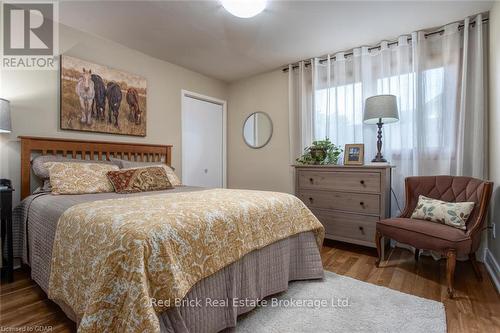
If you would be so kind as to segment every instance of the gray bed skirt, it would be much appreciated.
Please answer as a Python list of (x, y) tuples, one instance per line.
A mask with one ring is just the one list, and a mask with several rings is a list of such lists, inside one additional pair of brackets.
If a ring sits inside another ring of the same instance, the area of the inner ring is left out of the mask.
[[(162, 327), (162, 332), (217, 332), (236, 325), (237, 316), (253, 309), (254, 301), (287, 290), (289, 281), (295, 280), (314, 279), (323, 278), (323, 269), (321, 259), (313, 233), (307, 232), (277, 242), (259, 250), (251, 252), (238, 261), (196, 284), (192, 290), (188, 293), (185, 299), (192, 300), (189, 305), (173, 308), (160, 315), (160, 320)], [(213, 306), (217, 303), (212, 300), (220, 301), (228, 306)], [(194, 303), (199, 300), (200, 307)]]
[[(323, 278), (323, 269), (319, 251), (313, 232), (304, 232), (277, 242), (248, 254), (236, 262), (197, 283), (177, 306), (158, 315), (162, 332), (218, 332), (236, 325), (237, 316), (253, 309), (256, 301), (270, 295), (284, 291), (288, 288), (288, 281)], [(95, 195), (83, 196), (59, 196), (43, 195), (28, 197), (14, 212), (14, 223), (19, 233), (18, 238), (23, 247), (24, 262), (30, 265), (33, 280), (47, 293), (48, 287), (53, 240), (59, 216), (69, 207), (83, 201), (96, 200)], [(73, 311), (65, 304), (58, 304), (72, 321), (78, 321)], [(101, 195), (99, 199), (115, 197), (115, 195)], [(179, 191), (193, 190), (186, 188)]]

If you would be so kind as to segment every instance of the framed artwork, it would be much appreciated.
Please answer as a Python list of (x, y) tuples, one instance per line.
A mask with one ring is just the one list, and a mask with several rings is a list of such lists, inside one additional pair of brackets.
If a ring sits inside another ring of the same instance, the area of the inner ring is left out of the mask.
[(71, 130), (137, 136), (146, 136), (147, 110), (147, 88), (146, 79), (140, 76), (93, 63), (73, 57), (62, 55), (60, 59), (60, 128), (64, 130)]
[(345, 145), (344, 156), (344, 165), (363, 165), (364, 163), (364, 144), (347, 144)]

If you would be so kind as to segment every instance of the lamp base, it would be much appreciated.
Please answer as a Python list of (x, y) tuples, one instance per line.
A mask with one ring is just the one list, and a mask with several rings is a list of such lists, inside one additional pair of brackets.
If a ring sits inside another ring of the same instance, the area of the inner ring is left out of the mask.
[(377, 124), (378, 128), (377, 137), (377, 153), (374, 159), (372, 159), (372, 162), (375, 163), (381, 163), (379, 162), (385, 163), (388, 161), (382, 157), (384, 156), (381, 154), (382, 144), (382, 129), (383, 125), (382, 120), (380, 117), (379, 120)]
[(380, 156), (375, 156), (377, 157), (373, 158), (371, 162), (375, 163), (379, 162), (377, 163), (386, 163), (387, 161), (386, 159), (381, 156), (379, 157)]

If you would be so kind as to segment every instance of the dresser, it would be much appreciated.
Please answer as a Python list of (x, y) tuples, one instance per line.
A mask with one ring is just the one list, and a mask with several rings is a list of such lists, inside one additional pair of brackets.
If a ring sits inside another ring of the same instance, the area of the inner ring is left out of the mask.
[(374, 240), (377, 221), (390, 216), (391, 170), (392, 166), (385, 164), (369, 164), (362, 166), (327, 166), (319, 165), (295, 166), (296, 190), (296, 195), (306, 204), (325, 227), (325, 238), (363, 245), (376, 248)]

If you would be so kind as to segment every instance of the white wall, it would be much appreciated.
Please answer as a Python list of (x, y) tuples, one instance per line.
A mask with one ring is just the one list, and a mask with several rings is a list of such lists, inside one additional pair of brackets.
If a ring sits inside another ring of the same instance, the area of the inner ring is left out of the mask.
[(15, 199), (17, 203), (20, 192), (20, 146), (17, 136), (22, 135), (96, 140), (169, 144), (173, 145), (173, 165), (180, 174), (181, 168), (181, 88), (191, 91), (225, 100), (227, 99), (227, 84), (175, 65), (146, 55), (111, 41), (66, 27), (60, 26), (60, 52), (66, 54), (118, 69), (141, 75), (147, 79), (147, 137), (137, 137), (86, 133), (71, 131), (60, 131), (59, 126), (59, 112), (58, 71), (0, 71), (0, 96), (11, 101), (13, 132), (9, 135), (0, 135), (0, 178), (11, 178), (16, 189)]
[[(292, 193), (291, 168), (289, 164), (288, 120), (288, 75), (278, 70), (231, 83), (229, 87), (228, 108), (228, 188), (241, 188), (287, 192)], [(270, 141), (264, 148), (254, 149), (247, 146), (244, 141), (242, 132), (245, 119), (252, 113), (258, 111), (267, 112), (273, 123), (273, 135)]]
[(490, 66), (489, 70), (490, 78), (490, 98), (489, 131), (490, 135), (489, 144), (489, 166), (490, 178), (495, 184), (493, 196), (491, 204), (490, 219), (491, 224), (496, 224), (496, 238), (494, 238), (490, 229), (488, 240), (488, 248), (495, 258), (496, 262), (500, 264), (500, 2), (495, 2), (494, 6), (490, 13), (490, 51), (489, 56)]

